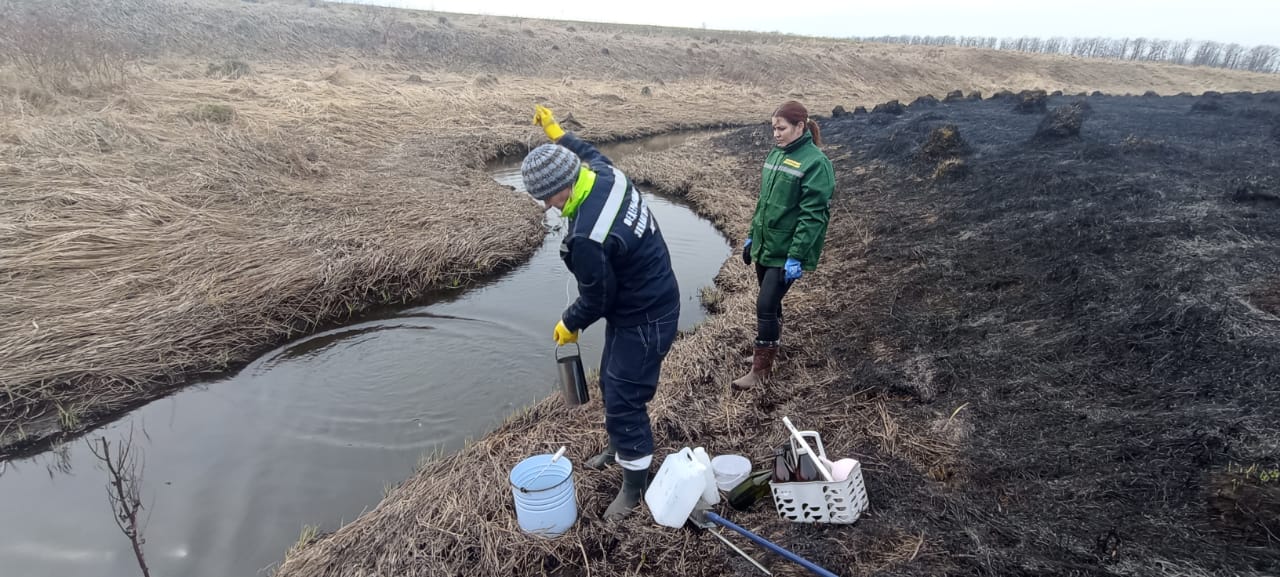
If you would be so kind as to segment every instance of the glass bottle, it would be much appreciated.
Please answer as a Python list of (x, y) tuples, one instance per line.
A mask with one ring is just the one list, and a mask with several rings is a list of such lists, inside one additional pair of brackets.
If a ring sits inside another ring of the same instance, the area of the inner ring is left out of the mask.
[(773, 471), (766, 469), (755, 472), (744, 481), (729, 492), (727, 500), (730, 506), (735, 510), (744, 511), (751, 507), (758, 500), (771, 492), (769, 484)]
[(794, 473), (794, 468), (787, 456), (787, 452), (782, 446), (774, 450), (773, 474), (771, 480), (776, 483), (784, 483), (792, 481)]
[(796, 471), (795, 479), (800, 482), (820, 481), (822, 478), (815, 463), (813, 455), (806, 452), (799, 456), (799, 462)]

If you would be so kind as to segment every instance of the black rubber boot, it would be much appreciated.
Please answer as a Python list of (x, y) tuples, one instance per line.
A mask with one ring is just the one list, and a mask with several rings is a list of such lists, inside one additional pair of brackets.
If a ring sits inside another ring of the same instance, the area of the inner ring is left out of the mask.
[(604, 470), (616, 462), (616, 448), (610, 443), (601, 453), (588, 459), (585, 463), (586, 468), (594, 470)]
[(635, 471), (622, 468), (623, 483), (618, 494), (602, 516), (605, 521), (618, 521), (627, 517), (641, 501), (649, 479), (649, 470), (643, 470)]

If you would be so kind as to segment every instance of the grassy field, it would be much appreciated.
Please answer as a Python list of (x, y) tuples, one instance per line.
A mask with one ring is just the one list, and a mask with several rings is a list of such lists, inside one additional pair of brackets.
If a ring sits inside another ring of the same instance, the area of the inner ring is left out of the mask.
[[(511, 266), (533, 251), (543, 233), (535, 204), (493, 183), (482, 170), (487, 159), (520, 151), (541, 137), (528, 123), (534, 102), (574, 116), (589, 139), (608, 140), (685, 128), (761, 123), (780, 100), (798, 97), (816, 111), (946, 91), (1020, 89), (1117, 92), (1275, 89), (1278, 77), (1140, 63), (1094, 61), (963, 49), (946, 50), (755, 34), (541, 21), (403, 11), (317, 2), (161, 1), (79, 2), (0, 2), (0, 333), (0, 456), (87, 428), (201, 375), (219, 374), (272, 345), (377, 304), (405, 302)], [(742, 216), (708, 208), (730, 234), (741, 233)]]
[[(828, 453), (862, 460), (872, 507), (854, 527), (791, 524), (762, 504), (747, 512), (724, 511), (730, 519), (842, 575), (1269, 575), (1280, 567), (1275, 533), (1280, 530), (1280, 427), (1280, 302), (1274, 297), (1280, 277), (1280, 182), (1276, 182), (1280, 94), (1219, 98), (1098, 97), (1088, 99), (1079, 137), (1036, 136), (1045, 114), (1019, 114), (1012, 99), (915, 107), (902, 115), (862, 115), (824, 122), (839, 185), (823, 265), (789, 292), (784, 350), (773, 386), (740, 394), (730, 389), (753, 337), (754, 273), (732, 257), (717, 275), (718, 313), (675, 344), (651, 409), (659, 457), (685, 445), (748, 455), (761, 464), (784, 438), (782, 415), (823, 433)], [(424, 467), (362, 518), (289, 554), (279, 576), (399, 575), (743, 575), (755, 570), (704, 532), (659, 528), (644, 514), (615, 525), (599, 520), (619, 481), (616, 471), (576, 473), (580, 518), (567, 535), (551, 542), (519, 532), (506, 486), (507, 471), (523, 457), (565, 446), (579, 464), (602, 445), (599, 403), (569, 409), (553, 397), (513, 417), (489, 436)], [(624, 171), (691, 204), (732, 235), (741, 236), (751, 214), (760, 161), (771, 144), (765, 127), (750, 127), (625, 162)], [(775, 556), (759, 554), (776, 576), (808, 574)], [(1070, 98), (1051, 101), (1071, 112)]]

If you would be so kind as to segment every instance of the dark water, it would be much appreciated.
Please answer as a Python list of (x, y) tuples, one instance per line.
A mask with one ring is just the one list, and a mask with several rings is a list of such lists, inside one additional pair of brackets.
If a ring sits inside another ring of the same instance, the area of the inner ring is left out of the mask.
[[(468, 438), (478, 438), (516, 410), (553, 392), (556, 378), (551, 331), (574, 288), (557, 254), (562, 232), (555, 229), (528, 263), (492, 282), (427, 305), (392, 312), (295, 341), (263, 355), (232, 377), (195, 386), (147, 405), (71, 444), (33, 458), (0, 464), (0, 576), (114, 577), (140, 575), (129, 542), (115, 525), (106, 496), (107, 474), (87, 449), (87, 442), (102, 437), (115, 441), (133, 435), (135, 450), (144, 460), (141, 494), (148, 518), (144, 548), (154, 576), (249, 577), (279, 562), (307, 524), (331, 531), (375, 506), (386, 487), (408, 478), (425, 455), (459, 449)], [(685, 207), (651, 195), (647, 198), (668, 242), (684, 298), (680, 326), (688, 330), (702, 319), (697, 292), (710, 282), (730, 250), (720, 233)], [(585, 332), (581, 340), (588, 366), (598, 365), (603, 330), (599, 325)], [(638, 149), (671, 146), (679, 137), (604, 147), (614, 159)], [(519, 187), (518, 161), (493, 166), (495, 180)], [(560, 222), (552, 211), (549, 227)]]

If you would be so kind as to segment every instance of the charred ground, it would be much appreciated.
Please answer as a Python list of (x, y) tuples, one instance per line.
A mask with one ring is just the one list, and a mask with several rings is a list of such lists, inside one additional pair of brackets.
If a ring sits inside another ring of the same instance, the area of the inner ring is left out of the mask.
[[(783, 350), (770, 386), (737, 393), (728, 384), (744, 370), (754, 329), (754, 273), (733, 258), (717, 276), (717, 313), (671, 348), (651, 410), (658, 460), (685, 445), (747, 455), (763, 466), (785, 436), (781, 416), (822, 433), (828, 454), (860, 458), (872, 506), (854, 526), (803, 526), (780, 519), (766, 502), (747, 512), (721, 509), (729, 519), (842, 575), (1274, 575), (1280, 564), (1280, 282), (1280, 203), (1275, 203), (1280, 145), (1273, 136), (1278, 106), (1273, 95), (1069, 98), (1044, 96), (1044, 114), (1015, 112), (1027, 94), (990, 99), (914, 104), (891, 113), (851, 113), (822, 123), (839, 182), (823, 262), (788, 293)], [(573, 409), (550, 397), (459, 452), (429, 463), (371, 512), (335, 532), (291, 553), (278, 574), (307, 577), (361, 574), (432, 575), (746, 575), (755, 570), (705, 532), (657, 527), (645, 513), (611, 525), (598, 517), (619, 486), (617, 471), (575, 473), (581, 517), (571, 531), (555, 541), (530, 537), (516, 528), (505, 472), (521, 458), (567, 445), (578, 463), (603, 446), (598, 404)], [(700, 136), (675, 149), (629, 159), (622, 168), (636, 181), (685, 199), (738, 243), (745, 235), (770, 137), (764, 124), (716, 136)], [(776, 576), (804, 575), (803, 569), (752, 548)]]
[[(847, 393), (869, 386), (907, 394), (898, 426), (945, 433), (958, 452), (932, 463), (911, 463), (869, 447), (870, 460), (882, 464), (867, 475), (876, 513), (863, 531), (929, 535), (943, 551), (931, 561), (903, 565), (890, 573), (1175, 575), (1280, 571), (1280, 483), (1266, 478), (1280, 463), (1280, 327), (1275, 295), (1280, 288), (1280, 142), (1280, 105), (1275, 94), (1205, 96), (1048, 98), (1047, 115), (1019, 114), (1019, 97), (914, 108), (901, 116), (885, 113), (847, 116), (822, 123), (830, 154), (836, 162), (840, 193), (833, 206), (833, 249), (824, 259), (823, 289), (834, 295), (819, 312), (837, 333), (815, 341), (849, 366)], [(748, 129), (721, 141), (745, 157), (764, 156), (763, 135)], [(868, 243), (848, 243), (850, 234), (873, 237)], [(1076, 132), (1053, 129), (1074, 119)]]

